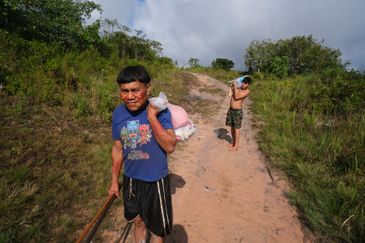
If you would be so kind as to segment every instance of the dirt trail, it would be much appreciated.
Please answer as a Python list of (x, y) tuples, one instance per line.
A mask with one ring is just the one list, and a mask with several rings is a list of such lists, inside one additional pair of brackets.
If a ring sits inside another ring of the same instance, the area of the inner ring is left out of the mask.
[[(174, 228), (173, 233), (170, 237), (171, 242), (303, 242), (304, 236), (295, 211), (288, 203), (280, 189), (276, 187), (269, 175), (262, 157), (254, 139), (254, 132), (252, 131), (251, 116), (247, 109), (247, 101), (244, 107), (244, 121), (241, 129), (240, 146), (239, 151), (229, 151), (227, 147), (230, 137), (225, 122), (225, 117), (229, 102), (227, 95), (218, 99), (219, 109), (215, 111), (215, 116), (211, 116), (209, 122), (200, 122), (199, 117), (192, 117), (197, 127), (197, 132), (189, 141), (185, 143), (183, 149), (177, 149), (170, 164), (173, 186), (177, 188), (173, 195), (174, 219)], [(204, 75), (194, 74), (201, 84), (208, 86), (214, 85), (227, 94), (227, 86), (218, 81)], [(202, 98), (207, 97), (201, 93)]]
[(173, 206), (174, 222), (172, 234), (168, 237), (167, 242), (190, 242), (194, 243), (209, 242), (307, 242), (301, 229), (301, 225), (294, 210), (288, 203), (283, 194), (282, 188), (277, 186), (270, 177), (254, 137), (252, 126), (251, 115), (247, 108), (248, 99), (244, 106), (244, 119), (240, 139), (240, 149), (236, 151), (229, 151), (227, 146), (230, 139), (228, 129), (225, 125), (225, 117), (229, 102), (227, 94), (228, 87), (222, 83), (205, 75), (193, 74), (198, 80), (201, 86), (208, 88), (214, 87), (219, 88), (225, 95), (217, 95), (201, 92), (202, 89), (193, 89), (191, 94), (218, 104), (217, 110), (206, 119), (202, 119), (198, 115), (191, 117), (197, 128), (196, 134), (187, 141), (178, 147), (171, 157), (169, 164), (171, 172), (171, 182), (173, 197)]

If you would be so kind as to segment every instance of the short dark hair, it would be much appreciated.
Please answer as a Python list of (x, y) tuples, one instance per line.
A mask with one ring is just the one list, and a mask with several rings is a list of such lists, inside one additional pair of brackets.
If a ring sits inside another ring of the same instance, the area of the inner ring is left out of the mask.
[(146, 70), (142, 65), (135, 65), (133, 66), (128, 66), (122, 69), (119, 74), (117, 78), (117, 82), (118, 84), (134, 82), (135, 81), (139, 81), (145, 84), (149, 84), (151, 80), (151, 78), (147, 71)]
[(244, 76), (244, 78), (242, 82), (243, 83), (253, 84), (252, 83), (253, 81), (251, 77), (247, 76)]

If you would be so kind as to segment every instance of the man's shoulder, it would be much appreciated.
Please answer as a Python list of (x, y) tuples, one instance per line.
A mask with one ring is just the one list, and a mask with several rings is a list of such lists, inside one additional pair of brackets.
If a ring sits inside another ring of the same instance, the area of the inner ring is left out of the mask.
[(122, 103), (118, 105), (114, 110), (112, 114), (112, 117), (115, 118), (120, 116), (124, 114), (126, 111), (125, 105)]
[(167, 109), (160, 111), (160, 113), (158, 115), (158, 119), (163, 126), (164, 127), (169, 129), (172, 128), (172, 116), (171, 112), (167, 107)]
[(170, 112), (169, 108), (167, 108), (161, 111), (160, 112), (161, 115), (167, 115), (171, 116), (171, 110)]
[(127, 109), (126, 108), (124, 104), (122, 103), (120, 103), (114, 110), (113, 112), (119, 111), (123, 111)]

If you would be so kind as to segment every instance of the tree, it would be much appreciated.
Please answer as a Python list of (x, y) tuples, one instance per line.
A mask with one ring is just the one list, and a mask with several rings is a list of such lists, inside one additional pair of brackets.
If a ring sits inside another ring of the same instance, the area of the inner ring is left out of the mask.
[(100, 41), (100, 37), (98, 32), (100, 25), (99, 20), (89, 26), (85, 26), (85, 20), (90, 17), (91, 13), (95, 10), (101, 11), (100, 5), (90, 1), (56, 0), (49, 1), (47, 0), (7, 0), (0, 2), (0, 28), (29, 40), (39, 40), (47, 42), (57, 42), (69, 48), (76, 47), (86, 47), (90, 44), (96, 43)]
[(213, 68), (224, 69), (222, 70), (228, 71), (232, 68), (233, 68), (235, 64), (234, 63), (233, 61), (225, 58), (216, 58), (212, 63)]
[(192, 67), (198, 67), (199, 65), (199, 59), (191, 57), (189, 60), (189, 66)]
[(281, 78), (288, 76), (288, 66), (289, 62), (287, 57), (285, 56), (281, 57), (277, 56), (275, 56), (272, 61), (271, 64), (271, 69), (270, 69), (273, 74)]
[(330, 48), (323, 45), (323, 41), (321, 42), (316, 41), (312, 36), (296, 36), (289, 39), (279, 40), (276, 43), (269, 40), (265, 41), (253, 41), (246, 50), (245, 59), (245, 63), (248, 68), (256, 72), (261, 71), (271, 73), (275, 70), (276, 73), (283, 76), (287, 70), (288, 75), (303, 74), (313, 72), (319, 72), (329, 67), (334, 68), (343, 66), (340, 59), (341, 54), (339, 50)]
[(255, 72), (266, 71), (270, 67), (271, 59), (274, 54), (274, 44), (269, 40), (260, 41), (254, 40), (246, 50), (245, 59), (245, 65), (251, 70)]
[[(147, 39), (145, 34), (143, 34), (143, 31), (135, 30), (136, 35), (132, 36), (131, 31), (128, 27), (124, 26), (120, 26), (117, 22), (113, 21), (102, 22), (108, 30), (104, 30), (104, 38), (105, 42), (109, 44), (113, 50), (115, 50), (118, 55), (118, 58), (122, 59), (127, 58), (151, 60), (159, 56), (163, 49), (161, 43), (157, 41)], [(115, 28), (116, 25), (121, 31), (110, 32), (110, 30)]]

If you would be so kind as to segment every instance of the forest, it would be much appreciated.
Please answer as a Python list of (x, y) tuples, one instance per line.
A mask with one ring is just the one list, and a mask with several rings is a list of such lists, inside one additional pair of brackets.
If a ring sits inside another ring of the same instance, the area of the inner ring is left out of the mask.
[[(217, 57), (209, 68), (197, 64), (199, 59), (191, 58), (193, 66), (187, 70), (178, 67), (176, 62), (170, 58), (162, 55), (163, 45), (155, 40), (149, 40), (141, 30), (134, 30), (113, 20), (102, 19), (86, 24), (93, 11), (102, 11), (101, 6), (91, 1), (53, 0), (5, 0), (0, 2), (0, 101), (1, 105), (0, 194), (0, 242), (17, 242), (74, 241), (76, 229), (80, 229), (96, 210), (105, 194), (109, 182), (110, 166), (110, 125), (111, 113), (119, 102), (117, 86), (115, 80), (120, 68), (132, 64), (144, 64), (154, 79), (153, 96), (164, 90), (170, 100), (185, 107), (188, 112), (194, 109), (188, 101), (184, 75), (186, 71), (205, 73), (225, 82), (243, 73), (231, 69), (235, 64), (229, 59)], [(340, 51), (326, 46), (312, 36), (295, 36), (291, 38), (274, 41), (270, 40), (253, 40), (248, 48), (241, 47), (247, 71), (254, 79), (252, 87), (253, 112), (262, 123), (258, 137), (260, 149), (264, 152), (271, 166), (284, 172), (292, 186), (288, 195), (289, 201), (299, 209), (302, 222), (322, 240), (336, 242), (365, 242), (365, 72), (349, 68), (349, 63), (343, 63)]]

